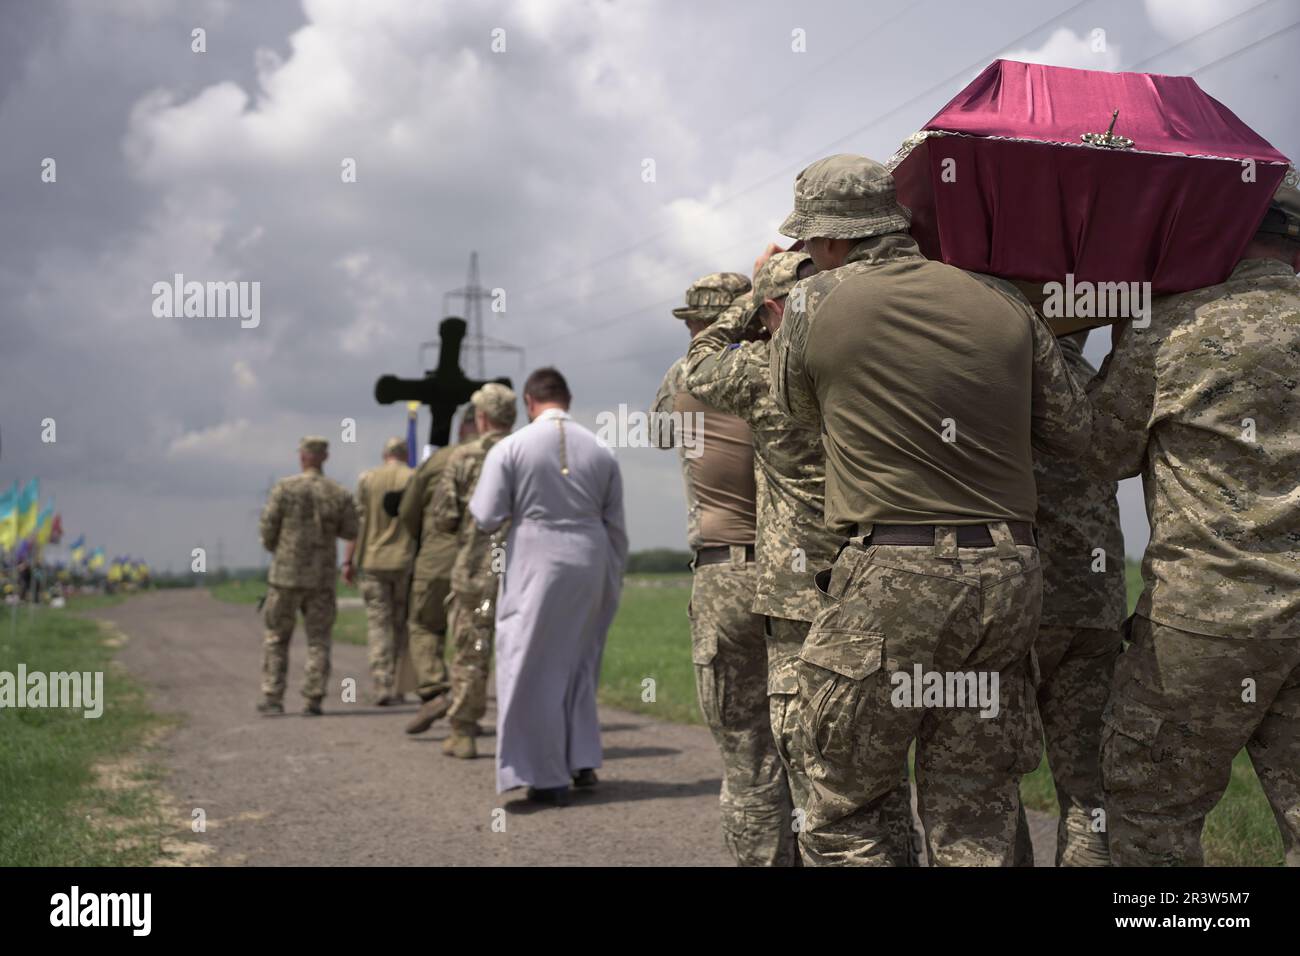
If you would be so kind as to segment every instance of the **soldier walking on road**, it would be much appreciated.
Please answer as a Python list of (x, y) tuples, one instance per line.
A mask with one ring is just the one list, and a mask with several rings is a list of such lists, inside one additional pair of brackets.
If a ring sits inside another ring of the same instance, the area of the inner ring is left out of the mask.
[(265, 635), (263, 648), (262, 687), (263, 699), (256, 708), (263, 714), (282, 714), (289, 645), (298, 612), (302, 611), (307, 643), (304, 689), (306, 715), (319, 715), (330, 672), (331, 629), (336, 615), (337, 539), (354, 540), (358, 531), (356, 510), (346, 488), (321, 473), (322, 466), (328, 455), (328, 441), (311, 435), (299, 443), (301, 474), (281, 479), (274, 485), (260, 519), (260, 537), (265, 548), (273, 553), (264, 608)]
[(850, 539), (831, 570), (817, 576), (830, 604), (816, 618), (798, 656), (797, 741), (811, 790), (800, 845), (805, 864), (891, 865), (891, 796), (913, 740), (919, 806), (931, 865), (1010, 865), (1013, 861), (1021, 776), (1037, 766), (1043, 745), (1029, 655), (1039, 624), (1041, 577), (1032, 524), (1037, 507), (1030, 444), (1068, 456), (1083, 451), (1091, 430), (1091, 408), (1067, 369), (1051, 330), (1026, 304), (954, 267), (924, 258), (909, 233), (910, 213), (895, 200), (893, 178), (883, 166), (863, 157), (839, 155), (815, 162), (796, 179), (794, 210), (781, 232), (803, 240), (820, 272), (792, 289), (771, 352), (772, 390), (778, 408), (822, 434), (827, 464), (825, 514), (828, 527)]
[(492, 654), (499, 575), (504, 566), (502, 548), (509, 530), (509, 522), (491, 533), (481, 531), (469, 511), (469, 502), (475, 489), (488, 451), (510, 432), (518, 413), (514, 391), (498, 383), (487, 383), (470, 397), (479, 438), (456, 447), (439, 479), (432, 499), (433, 523), (440, 532), (457, 535), (458, 550), (451, 574), (451, 595), (448, 604), (448, 626), (453, 652), (450, 674), (450, 706), (447, 714), (452, 732), (443, 745), (443, 753), (467, 760), (477, 755), (476, 742), (487, 701), (487, 680)]
[[(418, 543), (414, 562), (409, 613), (409, 647), (417, 684), (416, 690), (422, 702), (421, 708), (404, 730), (409, 734), (423, 733), (447, 712), (451, 704), (447, 666), (444, 659), (448, 623), (446, 606), (450, 591), (450, 575), (457, 551), (456, 536), (438, 530), (434, 525), (432, 508), (438, 482), (457, 445), (437, 450), (421, 464), (408, 483), (399, 505), (399, 519), (409, 535)], [(466, 416), (461, 423), (459, 438), (463, 444), (476, 434), (472, 417)]]
[(408, 653), (407, 606), (414, 542), (396, 517), (387, 513), (384, 506), (385, 496), (401, 494), (413, 472), (407, 464), (407, 444), (400, 438), (391, 438), (384, 445), (383, 464), (360, 475), (355, 497), (359, 523), (357, 538), (346, 549), (343, 578), (350, 584), (358, 579), (366, 610), (368, 651), (375, 703), (380, 707), (400, 703), (401, 695), (394, 692), (397, 663)]
[[(679, 449), (688, 505), (688, 544), (694, 554), (690, 611), (693, 654), (700, 709), (723, 755), (723, 783), (720, 797), (724, 840), (739, 865), (790, 866), (797, 860), (789, 783), (772, 733), (768, 697), (768, 651), (763, 616), (751, 609), (759, 581), (755, 559), (755, 486), (753, 436), (746, 422), (700, 402), (685, 389), (685, 357), (669, 368), (654, 402), (652, 434), (657, 447)], [(718, 273), (701, 278), (686, 291), (687, 304), (672, 314), (685, 321), (693, 338), (699, 335), (742, 295), (748, 303), (749, 280), (738, 273)]]
[[(801, 765), (792, 759), (791, 744), (795, 729), (798, 655), (813, 620), (823, 605), (812, 575), (833, 563), (843, 539), (824, 524), (825, 457), (819, 432), (795, 421), (777, 407), (770, 393), (769, 340), (754, 335), (756, 319), (770, 335), (780, 328), (787, 297), (796, 283), (816, 271), (807, 252), (775, 252), (756, 270), (753, 292), (740, 297), (713, 323), (693, 338), (686, 357), (686, 389), (701, 402), (743, 420), (751, 428), (757, 470), (757, 583), (751, 610), (764, 616), (767, 635), (767, 686), (772, 734), (784, 764), (796, 812), (805, 806), (808, 792)], [(903, 765), (896, 798), (896, 862), (903, 866), (909, 859), (912, 817), (909, 782)]]
[(1105, 714), (1101, 757), (1112, 858), (1117, 865), (1202, 865), (1201, 835), (1206, 816), (1229, 785), (1234, 757), (1245, 747), (1278, 822), (1289, 865), (1300, 865), (1300, 483), (1300, 280), (1300, 197), (1293, 169), (1230, 277), (1218, 285), (1155, 299), (1147, 327), (1117, 326), (1115, 346), (1087, 391), (1095, 409), (1096, 465), (1115, 478), (1142, 474), (1151, 537), (1143, 559), (1144, 590), (1131, 621), (1131, 644), (1120, 657)]
[[(1056, 850), (1056, 866), (1105, 866), (1110, 865), (1100, 765), (1102, 716), (1122, 643), (1122, 626), (1127, 613), (1124, 549), (1115, 481), (1092, 476), (1079, 462), (1038, 452), (1034, 459), (1038, 499), (1036, 523), (1043, 582), (1042, 610), (1035, 651), (1039, 674), (1037, 697), (1059, 808)], [(1097, 372), (1082, 355), (1087, 331), (1059, 338), (1060, 350), (1076, 380), (1084, 386)], [(1033, 866), (1033, 851), (1026, 820), (1017, 832), (1017, 854), (1020, 864)]]

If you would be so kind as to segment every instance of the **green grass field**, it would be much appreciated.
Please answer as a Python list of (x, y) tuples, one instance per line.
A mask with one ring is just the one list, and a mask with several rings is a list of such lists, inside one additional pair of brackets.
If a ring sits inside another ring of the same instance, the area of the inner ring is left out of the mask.
[(165, 720), (150, 713), (141, 690), (112, 660), (115, 651), (110, 631), (76, 614), (77, 610), (120, 600), (113, 598), (79, 598), (66, 609), (40, 608), (31, 622), (25, 608), (19, 612), (17, 633), (11, 634), (10, 609), (0, 607), (0, 671), (16, 673), (19, 662), (32, 672), (87, 671), (104, 673), (104, 709), (101, 717), (87, 720), (81, 710), (10, 708), (0, 709), (0, 866), (107, 866), (148, 864), (159, 856), (162, 827), (155, 787), (160, 770), (139, 752), (151, 733), (167, 725)]

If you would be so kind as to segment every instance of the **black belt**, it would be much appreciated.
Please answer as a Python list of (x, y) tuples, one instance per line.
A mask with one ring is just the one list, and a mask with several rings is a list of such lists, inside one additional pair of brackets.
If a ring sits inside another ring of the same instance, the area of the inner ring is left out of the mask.
[[(730, 546), (717, 546), (698, 549), (695, 553), (695, 568), (705, 565), (729, 563), (731, 559), (731, 551)], [(753, 545), (745, 545), (745, 562), (755, 562), (755, 549)]]
[[(930, 546), (934, 544), (937, 525), (917, 525), (875, 524), (864, 540), (864, 546), (886, 545), (891, 546)], [(986, 524), (948, 526), (956, 529), (957, 547), (974, 548), (986, 548), (995, 546)], [(1028, 522), (1006, 522), (1015, 544), (1037, 548), (1033, 525)], [(855, 528), (853, 537), (857, 537), (859, 529)]]

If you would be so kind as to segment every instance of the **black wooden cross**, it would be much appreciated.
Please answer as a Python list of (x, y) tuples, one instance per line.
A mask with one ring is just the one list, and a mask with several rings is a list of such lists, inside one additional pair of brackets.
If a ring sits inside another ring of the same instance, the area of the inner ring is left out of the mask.
[(439, 356), (437, 368), (428, 371), (422, 379), (403, 379), (390, 375), (380, 376), (375, 385), (375, 400), (382, 405), (416, 400), (429, 407), (432, 417), (428, 444), (440, 447), (450, 444), (451, 423), (456, 411), (480, 387), (490, 381), (511, 387), (511, 380), (506, 377), (484, 380), (474, 380), (467, 377), (460, 367), (460, 351), (468, 326), (462, 318), (447, 317), (439, 325)]

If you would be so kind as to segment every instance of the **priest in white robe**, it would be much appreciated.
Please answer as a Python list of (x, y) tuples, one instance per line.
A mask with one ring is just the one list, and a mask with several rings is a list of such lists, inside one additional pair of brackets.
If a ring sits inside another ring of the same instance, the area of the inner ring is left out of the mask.
[(511, 520), (496, 612), (496, 669), (497, 709), (496, 768), (498, 793), (526, 785), (530, 799), (559, 804), (566, 802), (570, 784), (593, 785), (602, 757), (596, 693), (605, 638), (618, 604), (627, 551), (621, 475), (613, 453), (567, 414), (571, 396), (562, 375), (546, 367), (530, 374), (523, 391), (530, 424), (500, 441), (489, 451), (469, 507), (480, 528), (491, 530)]

